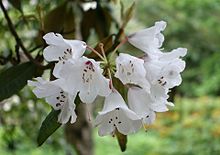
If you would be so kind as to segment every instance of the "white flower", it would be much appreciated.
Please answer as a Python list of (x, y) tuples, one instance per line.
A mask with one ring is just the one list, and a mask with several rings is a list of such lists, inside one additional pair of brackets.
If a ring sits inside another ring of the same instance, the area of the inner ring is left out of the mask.
[(156, 58), (155, 56), (154, 59), (152, 59), (148, 57), (147, 60), (145, 57), (145, 61), (144, 65), (146, 70), (147, 79), (153, 84), (158, 84), (165, 88), (169, 89), (179, 85), (181, 84), (182, 80), (180, 73), (184, 70), (185, 66), (185, 62), (179, 58), (185, 56), (186, 54), (187, 49), (183, 48), (179, 48), (171, 51), (172, 52), (162, 53), (158, 54)]
[(108, 96), (111, 91), (109, 87), (109, 79), (105, 78), (102, 74), (103, 70), (100, 68), (99, 63), (93, 60), (94, 59), (89, 59), (85, 57), (81, 57), (76, 61), (69, 61), (65, 64), (60, 73), (61, 77), (65, 78), (69, 88), (67, 89), (71, 90), (71, 87), (73, 91), (79, 91), (79, 96), (82, 102), (87, 103), (92, 103), (95, 99), (97, 95), (104, 96)]
[[(160, 94), (160, 92), (154, 88), (155, 89), (151, 91), (154, 95), (156, 94), (157, 96), (151, 96), (153, 95), (146, 92), (146, 91), (140, 88), (135, 87), (131, 87), (128, 91), (128, 104), (131, 110), (133, 110), (137, 115), (143, 119), (143, 124), (146, 125), (152, 124), (155, 120), (156, 116), (155, 112), (163, 112), (168, 111), (168, 109), (166, 105), (167, 103), (167, 97), (163, 98), (165, 97), (162, 96), (166, 94)], [(159, 94), (157, 94), (158, 92)]]
[(166, 26), (166, 22), (162, 21), (158, 21), (160, 22), (155, 22), (155, 25), (149, 28), (147, 28), (132, 34), (128, 36), (128, 42), (130, 43), (137, 48), (138, 48), (146, 53), (151, 54), (153, 54), (159, 52), (158, 49), (161, 47), (164, 40), (164, 37), (162, 33), (160, 32), (164, 30)]
[(39, 98), (45, 98), (48, 103), (56, 110), (60, 110), (60, 113), (58, 117), (58, 122), (62, 123), (63, 124), (67, 123), (71, 117), (70, 123), (74, 123), (76, 121), (76, 117), (77, 117), (74, 110), (75, 110), (75, 104), (73, 103), (73, 99), (74, 101), (76, 95), (71, 95), (64, 91), (63, 90), (60, 85), (64, 86), (65, 85), (64, 81), (60, 79), (53, 81), (46, 81), (44, 80), (40, 77), (34, 79), (37, 81), (28, 81), (28, 85), (32, 86), (36, 86), (35, 87), (33, 90), (34, 94)]
[(122, 53), (120, 53), (118, 57), (116, 59), (116, 68), (117, 70), (115, 74), (115, 77), (119, 78), (122, 82), (124, 84), (129, 84), (127, 83), (138, 85), (143, 88), (144, 88), (148, 91), (150, 89), (150, 85), (146, 78), (145, 79), (146, 73), (144, 66), (144, 60), (137, 58), (128, 54)]
[(129, 109), (125, 103), (125, 102), (122, 97), (118, 92), (115, 91), (105, 98), (105, 100), (103, 110), (100, 112), (96, 118), (95, 123), (96, 126), (99, 126), (99, 130), (98, 132), (100, 136), (103, 136), (109, 134), (114, 134), (114, 133), (116, 129), (121, 133), (125, 135), (127, 135), (131, 133), (135, 133), (141, 126), (142, 124), (140, 119), (134, 112)]
[(43, 52), (43, 55), (46, 60), (50, 62), (51, 61), (58, 61), (54, 69), (53, 74), (58, 76), (59, 74), (59, 72), (62, 66), (62, 64), (66, 64), (64, 63), (69, 59), (77, 59), (81, 57), (84, 53), (86, 49), (86, 43), (82, 41), (78, 40), (68, 40), (63, 38), (61, 34), (50, 32), (43, 36), (43, 38), (49, 46), (46, 47)]

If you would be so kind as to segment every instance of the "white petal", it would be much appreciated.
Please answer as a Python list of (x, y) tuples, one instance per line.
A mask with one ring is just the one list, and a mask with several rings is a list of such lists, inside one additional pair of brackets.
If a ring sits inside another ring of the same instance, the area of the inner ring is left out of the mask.
[(78, 40), (68, 40), (64, 39), (64, 41), (70, 45), (72, 49), (72, 55), (73, 59), (77, 59), (81, 57), (84, 53), (86, 49), (86, 45), (87, 46), (85, 42)]
[(61, 35), (57, 33), (56, 34), (52, 32), (50, 32), (46, 34), (43, 36), (43, 38), (46, 42), (46, 43), (50, 45), (63, 46), (65, 43), (63, 38), (62, 35)]
[[(120, 118), (121, 123), (115, 123), (119, 132), (125, 135), (126, 135), (137, 132), (140, 128), (142, 124), (140, 119), (137, 117), (138, 116), (134, 114), (135, 117), (132, 118), (132, 120), (127, 117), (127, 115), (131, 115), (126, 111), (127, 112), (120, 112), (119, 110), (118, 115), (119, 119)], [(132, 111), (129, 112), (132, 113)]]
[(99, 135), (104, 136), (102, 135), (111, 134), (117, 127), (117, 130), (121, 133), (126, 135), (132, 133), (136, 132), (141, 126), (142, 125), (141, 120), (134, 112), (129, 109), (128, 108), (120, 94), (115, 90), (107, 97), (106, 97), (103, 109), (99, 114), (96, 119), (95, 123), (96, 125), (100, 125), (99, 131)]
[[(69, 120), (70, 119), (71, 119), (70, 122), (73, 123), (75, 122), (77, 117), (74, 110), (75, 108), (75, 104), (71, 103), (73, 102), (73, 100), (72, 96), (69, 96), (68, 102), (64, 104), (58, 117), (58, 122), (63, 123), (61, 124), (66, 124)], [(75, 97), (74, 98), (75, 100)]]
[(171, 51), (172, 52), (163, 53), (159, 60), (163, 61), (167, 61), (178, 58), (183, 57), (187, 54), (187, 49), (185, 48), (178, 48)]
[(59, 46), (50, 45), (46, 47), (43, 52), (43, 55), (45, 59), (46, 60), (50, 62), (51, 61), (58, 61), (59, 59), (60, 56), (61, 58), (64, 54), (63, 53), (66, 48), (64, 45), (64, 47), (62, 46), (63, 47)]
[(93, 91), (81, 91), (79, 92), (79, 96), (82, 102), (85, 103), (93, 103), (96, 97), (97, 97), (98, 91), (95, 89), (91, 90)]
[(144, 89), (136, 88), (130, 88), (128, 91), (128, 104), (131, 109), (132, 110), (139, 116), (143, 118), (144, 117), (147, 115), (148, 115), (150, 108), (151, 110), (151, 105), (150, 105), (153, 101), (152, 102), (151, 98), (148, 93), (143, 90)]
[(61, 78), (56, 80), (55, 80), (50, 83), (52, 83), (57, 86), (61, 88), (63, 91), (68, 93), (72, 95), (75, 95), (77, 92), (76, 88), (69, 85), (68, 84), (66, 80), (67, 79)]
[(122, 83), (125, 84), (129, 84), (127, 83), (138, 85), (141, 87), (146, 88), (146, 90), (148, 90), (150, 89), (150, 85), (146, 78), (145, 79), (146, 72), (144, 66), (144, 60), (137, 58), (128, 54), (122, 53), (120, 53), (118, 57), (116, 59), (116, 66), (117, 70), (115, 74), (115, 77), (119, 78)]
[(81, 100), (85, 103), (92, 103), (95, 99), (97, 95), (106, 96), (110, 93), (110, 91), (108, 81), (102, 74), (102, 71), (104, 71), (100, 68), (99, 63), (95, 62), (93, 59), (89, 59), (85, 57), (83, 57), (76, 61), (74, 67), (73, 73), (70, 73), (71, 75), (68, 81), (71, 85), (75, 84), (75, 85), (79, 91), (80, 92), (79, 95)]
[(157, 112), (165, 112), (169, 110), (166, 105), (167, 105), (168, 101), (167, 103), (166, 99), (163, 99), (156, 101), (151, 104), (151, 110)]
[(33, 93), (39, 98), (41, 98), (49, 96), (56, 93), (60, 91), (60, 88), (58, 86), (51, 84), (51, 82), (46, 81), (41, 78), (37, 78), (35, 79), (39, 81), (28, 81), (28, 85), (32, 86), (36, 86), (37, 87), (33, 89)]
[(151, 27), (137, 32), (129, 36), (128, 39), (129, 43), (130, 43), (134, 46), (147, 53), (153, 53), (157, 51), (155, 50), (161, 47), (164, 40), (164, 37), (160, 32), (164, 30), (166, 26), (166, 22), (162, 21), (158, 21), (160, 22), (156, 22), (154, 26)]
[(144, 118), (143, 119), (143, 124), (148, 125), (153, 124), (154, 120), (155, 122), (156, 117), (156, 113), (152, 111), (150, 111), (150, 113)]
[(56, 63), (56, 64), (53, 70), (53, 74), (55, 77), (59, 78), (63, 77), (60, 75), (60, 73), (63, 69), (62, 70), (63, 64), (63, 62), (59, 61), (61, 62)]
[(116, 110), (114, 109), (120, 107), (127, 108), (126, 104), (124, 100), (120, 94), (115, 90), (113, 91), (105, 98), (103, 110), (99, 113), (104, 114), (111, 111)]
[(101, 96), (105, 96), (105, 97), (109, 95), (111, 93), (111, 89), (109, 88), (110, 82), (110, 80), (105, 78), (106, 77), (102, 76), (98, 79), (100, 79), (99, 82), (99, 93), (97, 93)]
[(105, 115), (107, 116), (99, 115), (98, 115), (95, 121), (96, 121), (96, 125), (97, 125), (101, 124), (100, 125), (98, 132), (99, 136), (103, 136), (111, 134), (115, 129), (113, 125), (109, 123), (109, 116), (110, 114)]
[(54, 108), (52, 109), (59, 110), (61, 109), (61, 106), (56, 106), (57, 102), (58, 104), (56, 97), (57, 95), (58, 97), (59, 93), (55, 94), (52, 95), (54, 96), (50, 96), (46, 97), (46, 102)]

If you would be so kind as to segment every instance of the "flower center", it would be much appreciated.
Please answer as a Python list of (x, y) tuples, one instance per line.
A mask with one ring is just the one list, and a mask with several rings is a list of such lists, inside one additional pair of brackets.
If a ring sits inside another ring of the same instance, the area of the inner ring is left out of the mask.
[[(120, 124), (123, 122), (119, 119), (121, 118), (118, 116), (119, 109), (120, 111), (120, 108), (115, 108), (114, 114), (116, 114), (114, 116), (109, 118), (109, 122), (107, 123), (112, 124), (113, 124), (114, 127), (116, 127), (116, 124)], [(116, 111), (117, 111), (118, 111), (117, 113)]]
[(129, 63), (125, 64), (120, 64), (122, 63), (119, 64), (121, 73), (126, 75), (127, 76), (132, 76), (130, 75), (134, 73), (134, 65), (132, 61), (130, 59)]

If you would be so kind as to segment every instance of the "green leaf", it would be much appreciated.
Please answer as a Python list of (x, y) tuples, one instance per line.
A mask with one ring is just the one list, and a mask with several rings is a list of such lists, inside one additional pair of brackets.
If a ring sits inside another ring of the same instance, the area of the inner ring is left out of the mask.
[(113, 20), (113, 18), (110, 12), (110, 9), (106, 6), (107, 7), (103, 7), (98, 3), (96, 9), (91, 9), (85, 12), (83, 12), (83, 17), (80, 25), (81, 27), (81, 33), (84, 41), (87, 41), (90, 35), (91, 30), (94, 29), (97, 35), (97, 36), (100, 40), (103, 39), (109, 35), (111, 24)]
[(52, 110), (45, 119), (42, 124), (40, 128), (40, 130), (38, 134), (37, 141), (38, 146), (41, 146), (48, 138), (50, 136), (61, 126), (61, 124), (57, 122), (59, 113), (60, 113), (60, 110), (54, 111), (56, 110)]
[(11, 67), (8, 69), (2, 72), (1, 71), (0, 78), (0, 101), (9, 97), (18, 92), (27, 84), (27, 80), (32, 79), (37, 69), (36, 65), (35, 65), (31, 62), (25, 62), (27, 63), (20, 64), (16, 66)]
[[(70, 39), (75, 37), (75, 25), (76, 25), (75, 21), (75, 17), (74, 6), (76, 4), (71, 1), (65, 1), (65, 2), (55, 8), (49, 12), (48, 12), (44, 18), (44, 31), (45, 33), (49, 32), (53, 32), (62, 33), (62, 36), (63, 34), (65, 38)], [(58, 20), (60, 21), (57, 21)]]
[(112, 80), (114, 84), (114, 88), (122, 95), (123, 99), (127, 102), (127, 93), (128, 89), (125, 87), (124, 86), (122, 82), (117, 78), (116, 77), (112, 77)]
[(121, 150), (123, 153), (126, 149), (127, 139), (127, 135), (124, 135), (117, 130), (116, 131), (115, 133)]
[(127, 24), (130, 20), (133, 15), (135, 6), (135, 2), (133, 2), (131, 6), (128, 8), (124, 14), (122, 21), (123, 19), (122, 28), (125, 28)]
[(21, 0), (9, 0), (9, 1), (12, 5), (13, 7), (17, 9), (22, 13), (23, 12), (22, 7)]

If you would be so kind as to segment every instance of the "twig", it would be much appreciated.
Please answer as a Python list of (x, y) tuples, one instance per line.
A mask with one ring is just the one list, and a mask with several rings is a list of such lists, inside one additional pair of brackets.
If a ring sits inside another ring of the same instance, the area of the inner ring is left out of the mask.
[(21, 48), (26, 56), (27, 56), (28, 59), (38, 66), (43, 67), (39, 62), (35, 60), (27, 50), (23, 44), (23, 43), (18, 35), (12, 22), (7, 12), (7, 11), (4, 6), (2, 2), (2, 0), (0, 0), (0, 6), (2, 10), (7, 21), (8, 25), (10, 31), (14, 37), (16, 41), (18, 46), (21, 47)]
[(98, 56), (104, 61), (106, 61), (105, 58), (94, 49), (88, 45), (87, 44), (87, 49), (91, 50), (93, 52)]
[(17, 43), (15, 47), (16, 54), (17, 60), (16, 58), (17, 63), (20, 63), (20, 58), (19, 49), (19, 45)]
[(105, 60), (106, 59), (107, 61), (107, 58), (105, 54), (104, 48), (104, 44), (103, 43), (99, 43), (99, 46), (101, 50), (102, 54)]

